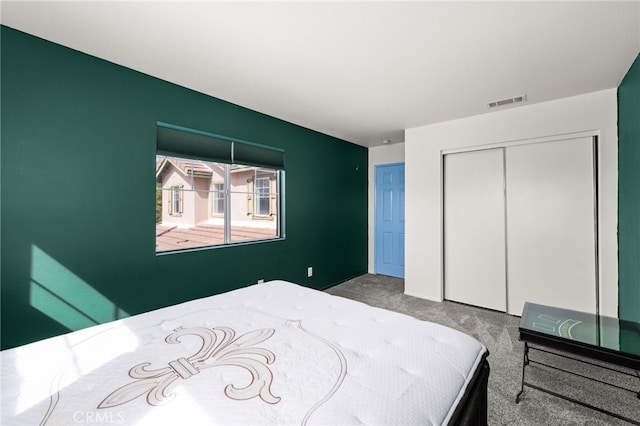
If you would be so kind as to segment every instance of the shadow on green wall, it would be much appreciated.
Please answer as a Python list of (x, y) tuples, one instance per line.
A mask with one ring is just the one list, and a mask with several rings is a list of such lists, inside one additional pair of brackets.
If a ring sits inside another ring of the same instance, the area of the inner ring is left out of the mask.
[(129, 316), (126, 312), (119, 308), (96, 290), (35, 245), (31, 245), (31, 254), (30, 304), (38, 310), (73, 331)]

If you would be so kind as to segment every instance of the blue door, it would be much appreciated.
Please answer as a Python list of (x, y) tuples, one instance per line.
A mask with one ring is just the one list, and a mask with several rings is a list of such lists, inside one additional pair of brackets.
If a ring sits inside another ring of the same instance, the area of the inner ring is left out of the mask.
[(375, 259), (374, 263), (375, 273), (403, 278), (404, 274), (404, 226), (405, 216), (404, 212), (405, 192), (405, 168), (404, 163), (375, 166), (375, 230), (374, 253)]

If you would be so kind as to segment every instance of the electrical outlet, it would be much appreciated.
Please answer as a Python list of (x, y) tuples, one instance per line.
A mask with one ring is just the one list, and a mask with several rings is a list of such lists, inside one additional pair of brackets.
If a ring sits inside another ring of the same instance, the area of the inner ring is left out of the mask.
[(264, 283), (264, 279), (259, 279), (257, 283), (260, 284)]
[(313, 275), (313, 267), (309, 266), (307, 270), (307, 275), (308, 277), (312, 277)]

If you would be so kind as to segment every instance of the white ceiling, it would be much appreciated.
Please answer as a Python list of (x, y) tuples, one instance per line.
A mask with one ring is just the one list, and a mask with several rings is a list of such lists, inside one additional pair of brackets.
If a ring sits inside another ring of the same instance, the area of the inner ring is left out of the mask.
[(383, 138), (402, 143), (407, 128), (488, 112), (487, 102), (527, 94), (529, 104), (617, 87), (640, 50), (640, 2), (550, 2), (268, 2), (183, 2), (1, 1), (0, 10), (2, 24), (260, 112), (364, 146), (378, 146)]

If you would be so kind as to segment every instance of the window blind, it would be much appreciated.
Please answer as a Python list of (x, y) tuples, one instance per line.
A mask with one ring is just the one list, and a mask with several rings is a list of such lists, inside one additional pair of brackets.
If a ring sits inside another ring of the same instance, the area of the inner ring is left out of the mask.
[(166, 123), (157, 122), (157, 153), (161, 155), (176, 156), (201, 160), (232, 164), (239, 164), (276, 169), (284, 169), (284, 157), (285, 151), (281, 149), (206, 132), (186, 128)]

